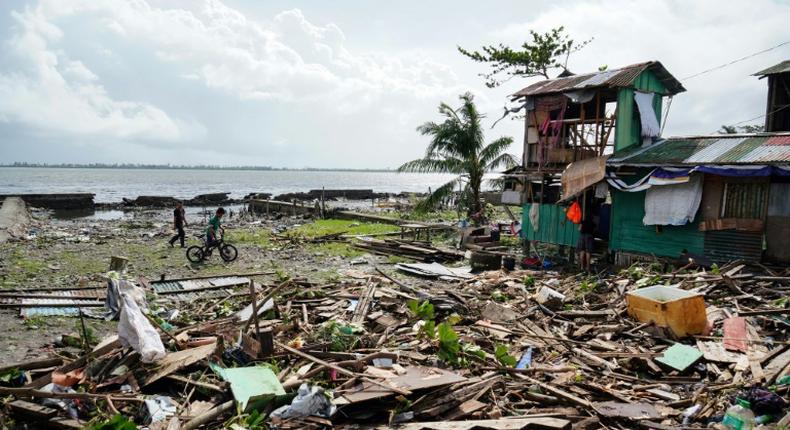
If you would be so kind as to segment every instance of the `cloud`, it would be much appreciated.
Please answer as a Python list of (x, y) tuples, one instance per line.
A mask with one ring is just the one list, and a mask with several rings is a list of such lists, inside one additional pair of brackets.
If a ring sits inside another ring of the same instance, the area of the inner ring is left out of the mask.
[[(514, 44), (522, 42), (529, 29), (543, 32), (562, 24), (576, 41), (594, 38), (591, 44), (570, 57), (569, 69), (577, 73), (593, 71), (602, 65), (615, 67), (657, 59), (676, 77), (680, 79), (715, 66), (778, 44), (786, 39), (787, 19), (790, 15), (790, 4), (766, 0), (758, 0), (749, 4), (711, 0), (689, 2), (646, 0), (610, 0), (605, 2), (586, 0), (547, 9), (522, 22), (514, 22), (492, 33), (492, 38)], [(765, 84), (750, 74), (786, 58), (790, 50), (786, 47), (683, 82), (688, 92), (678, 95), (672, 104), (665, 134), (710, 134), (722, 124), (729, 124), (764, 114)]]
[(28, 8), (21, 12), (11, 12), (16, 25), (12, 36), (4, 45), (4, 67), (0, 68), (0, 117), (3, 121), (21, 123), (32, 128), (38, 133), (54, 133), (175, 142), (201, 134), (203, 129), (200, 125), (171, 118), (163, 111), (148, 103), (113, 99), (99, 81), (99, 77), (78, 60), (72, 60), (64, 51), (54, 48), (63, 38), (63, 31), (48, 19), (41, 8)]

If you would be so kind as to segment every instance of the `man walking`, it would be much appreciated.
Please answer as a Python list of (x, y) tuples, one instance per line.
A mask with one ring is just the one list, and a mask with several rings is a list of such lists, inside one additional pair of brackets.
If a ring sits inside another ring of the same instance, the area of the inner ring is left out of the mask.
[(174, 229), (178, 233), (170, 239), (169, 243), (172, 248), (176, 240), (180, 240), (180, 244), (181, 248), (185, 248), (185, 235), (184, 228), (188, 225), (185, 218), (185, 213), (182, 202), (178, 201), (173, 213), (174, 215)]

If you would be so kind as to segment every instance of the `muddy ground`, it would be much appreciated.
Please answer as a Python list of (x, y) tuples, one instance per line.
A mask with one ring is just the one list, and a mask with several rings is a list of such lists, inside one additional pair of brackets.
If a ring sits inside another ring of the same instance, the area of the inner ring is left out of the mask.
[[(360, 234), (387, 232), (397, 228), (389, 225), (357, 223), (350, 221), (314, 221), (297, 217), (270, 219), (238, 215), (226, 221), (228, 241), (235, 244), (239, 251), (238, 260), (224, 264), (216, 253), (205, 263), (192, 264), (186, 259), (184, 249), (168, 246), (168, 240), (173, 234), (169, 210), (129, 212), (119, 219), (89, 219), (61, 220), (34, 213), (34, 220), (28, 225), (26, 237), (0, 244), (0, 293), (16, 288), (57, 287), (103, 284), (111, 256), (123, 256), (129, 259), (128, 274), (157, 280), (162, 274), (170, 278), (270, 271), (276, 274), (262, 277), (261, 281), (285, 275), (306, 278), (313, 281), (337, 281), (348, 268), (371, 271), (374, 265), (386, 266), (395, 263), (397, 259), (368, 255), (339, 242), (315, 245), (276, 241), (272, 234), (287, 231), (307, 236), (313, 236), (339, 231)], [(22, 319), (18, 308), (0, 308), (0, 363), (18, 362), (52, 354), (56, 347), (59, 354), (67, 350), (56, 344), (61, 335), (79, 332), (79, 319), (68, 317), (38, 317)], [(187, 229), (188, 245), (200, 243), (194, 235), (202, 232), (205, 224), (203, 215), (188, 215), (192, 224)], [(87, 323), (99, 339), (115, 331), (115, 323), (90, 318)]]

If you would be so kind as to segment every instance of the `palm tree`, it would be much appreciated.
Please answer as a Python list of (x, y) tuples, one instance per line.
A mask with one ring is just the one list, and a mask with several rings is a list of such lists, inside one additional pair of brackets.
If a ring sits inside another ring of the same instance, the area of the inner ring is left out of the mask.
[(398, 168), (398, 172), (416, 172), (449, 173), (458, 174), (456, 178), (437, 188), (424, 200), (418, 204), (417, 210), (433, 209), (448, 198), (455, 190), (463, 187), (461, 202), (468, 211), (468, 215), (479, 212), (482, 208), (480, 202), (480, 192), (483, 179), (485, 173), (502, 167), (509, 168), (516, 164), (515, 157), (505, 152), (514, 140), (510, 137), (502, 137), (486, 145), (481, 124), (482, 115), (477, 110), (471, 93), (465, 93), (459, 97), (463, 103), (460, 108), (454, 109), (444, 102), (439, 105), (439, 113), (446, 119), (441, 123), (427, 122), (417, 128), (418, 133), (432, 137), (424, 157), (404, 164)]

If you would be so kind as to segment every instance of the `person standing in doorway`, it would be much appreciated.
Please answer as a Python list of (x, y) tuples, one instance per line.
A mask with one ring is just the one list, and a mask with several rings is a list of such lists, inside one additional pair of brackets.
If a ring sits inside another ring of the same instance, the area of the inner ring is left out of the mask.
[(184, 228), (188, 225), (186, 221), (185, 215), (185, 211), (183, 207), (183, 203), (179, 201), (176, 205), (176, 207), (173, 212), (174, 216), (174, 230), (178, 233), (170, 239), (169, 243), (172, 248), (176, 240), (180, 240), (180, 244), (181, 248), (185, 248), (185, 233)]

